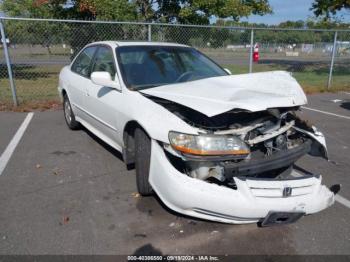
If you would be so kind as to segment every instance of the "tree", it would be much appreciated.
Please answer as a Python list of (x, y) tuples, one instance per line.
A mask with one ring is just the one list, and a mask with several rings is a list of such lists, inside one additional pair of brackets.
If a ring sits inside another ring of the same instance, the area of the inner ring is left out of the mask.
[(65, 8), (63, 7), (66, 2), (65, 0), (54, 0), (50, 1), (44, 0), (18, 0), (14, 1), (10, 0), (3, 0), (1, 4), (1, 10), (5, 12), (8, 16), (23, 17), (35, 17), (46, 18), (50, 17), (55, 18), (58, 16), (63, 15)]
[(248, 16), (252, 14), (262, 15), (273, 12), (267, 0), (15, 0), (2, 0), (1, 9), (10, 16), (16, 16), (42, 18), (69, 18), (99, 20), (116, 20), (120, 21), (127, 20), (131, 21), (135, 20), (152, 22), (209, 24), (209, 19), (213, 16), (221, 18), (230, 18), (238, 22), (241, 17)]
[(350, 0), (314, 0), (316, 1), (312, 4), (311, 11), (312, 9), (317, 17), (321, 16), (325, 16), (326, 19), (330, 18), (330, 15), (335, 15), (339, 10), (344, 9), (350, 9)]
[[(211, 17), (228, 18), (237, 22), (242, 17), (252, 14), (261, 15), (272, 12), (267, 0), (0, 0), (0, 7), (8, 16), (38, 18), (74, 19), (89, 20), (143, 21), (150, 22), (176, 23), (209, 24)], [(62, 43), (63, 39), (68, 42), (73, 50), (73, 55), (87, 43), (100, 40), (113, 39), (147, 39), (147, 27), (138, 25), (122, 25), (115, 24), (111, 25), (86, 23), (81, 24), (71, 23), (35, 22), (27, 23), (20, 21), (7, 21), (6, 30), (13, 43), (28, 44), (39, 44), (47, 48), (49, 54), (51, 54), (51, 45)], [(206, 43), (210, 42), (215, 47), (222, 47), (225, 41), (231, 37), (229, 30), (218, 30), (212, 29), (207, 35), (205, 30), (171, 27), (166, 27), (158, 34), (168, 40), (184, 43), (201, 39)]]
[(203, 0), (191, 0), (187, 1), (183, 1), (184, 3), (179, 13), (179, 21), (187, 23), (194, 19), (195, 20), (202, 21), (207, 23), (209, 22), (209, 18), (213, 16), (221, 18), (229, 18), (234, 20), (239, 21), (241, 17), (245, 17), (253, 14), (262, 15), (273, 12), (267, 0)]
[(135, 20), (137, 17), (135, 6), (133, 3), (127, 0), (15, 0), (3, 0), (0, 6), (2, 11), (4, 11), (8, 16), (39, 18), (50, 18), (63, 19), (68, 18), (92, 20), (119, 20), (117, 21)]
[(304, 28), (305, 26), (305, 22), (301, 20), (297, 20), (299, 21), (289, 21), (281, 22), (278, 26), (278, 27), (285, 28)]
[(262, 15), (273, 12), (267, 0), (166, 0), (168, 1), (160, 0), (135, 0), (134, 2), (138, 10), (140, 20), (173, 23), (209, 24), (209, 19), (214, 16), (220, 18), (230, 18), (237, 21), (242, 17), (248, 16), (252, 14)]
[[(74, 19), (91, 20), (107, 20), (132, 21), (137, 19), (137, 15), (135, 5), (127, 0), (14, 0), (3, 0), (0, 7), (8, 16), (38, 18)], [(22, 21), (7, 21), (6, 26), (7, 35), (11, 38), (11, 42), (15, 44), (38, 44), (47, 48), (48, 54), (51, 54), (51, 46), (55, 44), (61, 44), (64, 39), (69, 42), (73, 50), (74, 54), (86, 44), (94, 40), (103, 40), (111, 38), (111, 36), (118, 37), (118, 34), (129, 33), (116, 25), (112, 27), (108, 27), (103, 25), (85, 24), (78, 26), (74, 23), (56, 23), (40, 21), (33, 21), (29, 24)]]

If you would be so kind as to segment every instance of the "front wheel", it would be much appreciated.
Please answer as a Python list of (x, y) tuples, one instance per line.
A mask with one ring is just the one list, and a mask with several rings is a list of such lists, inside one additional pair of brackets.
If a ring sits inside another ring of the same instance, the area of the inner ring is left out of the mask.
[(63, 108), (65, 120), (67, 124), (68, 127), (73, 130), (76, 130), (80, 128), (80, 123), (75, 120), (75, 116), (73, 111), (69, 100), (67, 95), (65, 94), (63, 98)]
[(136, 178), (137, 188), (139, 193), (143, 196), (147, 196), (152, 195), (153, 191), (151, 186), (149, 182), (150, 158), (151, 154), (151, 139), (147, 135), (142, 129), (139, 128), (135, 130), (135, 156)]

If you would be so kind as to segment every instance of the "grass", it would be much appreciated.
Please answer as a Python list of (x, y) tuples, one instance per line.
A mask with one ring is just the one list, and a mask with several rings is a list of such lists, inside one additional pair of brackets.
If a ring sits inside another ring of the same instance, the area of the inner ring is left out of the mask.
[[(330, 90), (327, 89), (328, 77), (329, 73), (328, 65), (310, 65), (298, 69), (301, 71), (291, 70), (290, 65), (281, 65), (273, 63), (269, 64), (253, 64), (253, 72), (263, 72), (268, 71), (283, 70), (290, 71), (300, 84), (303, 88), (306, 93), (313, 93), (330, 91), (332, 92), (343, 90), (350, 90), (350, 69), (346, 65), (340, 64), (335, 66), (333, 76), (332, 82)], [(248, 72), (248, 66), (226, 65), (228, 64), (222, 66), (229, 69), (230, 69), (233, 74), (242, 74)]]
[[(60, 103), (57, 91), (58, 81), (58, 76), (62, 66), (56, 65), (46, 65), (42, 66), (32, 65), (18, 65), (13, 67), (14, 74), (17, 91), (18, 99), (21, 106), (17, 110), (25, 111), (33, 109), (45, 109), (55, 107)], [(297, 79), (305, 91), (309, 93), (323, 92), (328, 91), (326, 87), (328, 79), (328, 71), (329, 64), (317, 62), (290, 61), (284, 60), (272, 60), (262, 59), (260, 63), (253, 65), (253, 71), (258, 72), (278, 70), (285, 70), (293, 72), (293, 76)], [(343, 61), (343, 63), (339, 63), (335, 65), (331, 91), (350, 90), (350, 70), (349, 66), (350, 61)], [(8, 79), (6, 66), (2, 65), (0, 68), (0, 110), (6, 110), (12, 107), (12, 96)], [(248, 73), (248, 65), (221, 64), (224, 67), (230, 69), (233, 74), (237, 74)]]
[[(59, 100), (57, 89), (58, 83), (58, 75), (62, 66), (50, 65), (43, 66), (14, 66), (13, 71), (19, 104), (23, 106), (19, 110), (27, 111), (28, 108), (37, 109), (46, 109), (49, 107), (55, 106)], [(0, 66), (0, 109), (4, 110), (12, 107), (12, 96), (6, 68)]]

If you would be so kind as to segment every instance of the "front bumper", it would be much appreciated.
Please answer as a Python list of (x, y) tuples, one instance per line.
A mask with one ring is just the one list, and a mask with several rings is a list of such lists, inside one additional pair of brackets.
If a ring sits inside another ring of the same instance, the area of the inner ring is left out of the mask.
[[(307, 178), (288, 180), (278, 180), (247, 179), (236, 177), (234, 178), (237, 186), (237, 190), (199, 180), (188, 176), (179, 172), (168, 160), (163, 149), (156, 141), (152, 140), (151, 162), (150, 169), (149, 181), (152, 187), (159, 197), (170, 209), (183, 214), (208, 220), (237, 224), (257, 222), (266, 217), (270, 211), (283, 212), (302, 212), (306, 214), (311, 214), (316, 213), (330, 206), (334, 203), (334, 194), (326, 187), (321, 184), (321, 177), (312, 176)], [(287, 187), (292, 188), (292, 194), (288, 197), (283, 197), (283, 190)]]

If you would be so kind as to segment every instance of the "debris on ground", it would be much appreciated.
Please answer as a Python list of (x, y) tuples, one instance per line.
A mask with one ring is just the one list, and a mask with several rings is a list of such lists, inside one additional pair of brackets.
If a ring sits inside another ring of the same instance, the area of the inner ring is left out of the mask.
[(64, 216), (63, 219), (63, 224), (68, 224), (68, 223), (70, 219), (68, 216)]
[(177, 229), (180, 229), (182, 226), (182, 224), (177, 222), (171, 222), (169, 225), (169, 227)]
[(145, 238), (148, 236), (145, 234), (134, 234), (134, 237), (137, 238)]
[(36, 164), (36, 168), (39, 169), (43, 167), (39, 164)]
[(140, 196), (140, 194), (136, 192), (133, 192), (132, 195), (134, 198), (139, 198)]
[(328, 162), (334, 165), (338, 166), (339, 164), (339, 163), (333, 160), (330, 160), (329, 158)]
[(52, 171), (52, 174), (56, 176), (61, 175), (62, 175), (62, 173), (60, 169), (56, 168), (55, 167)]

